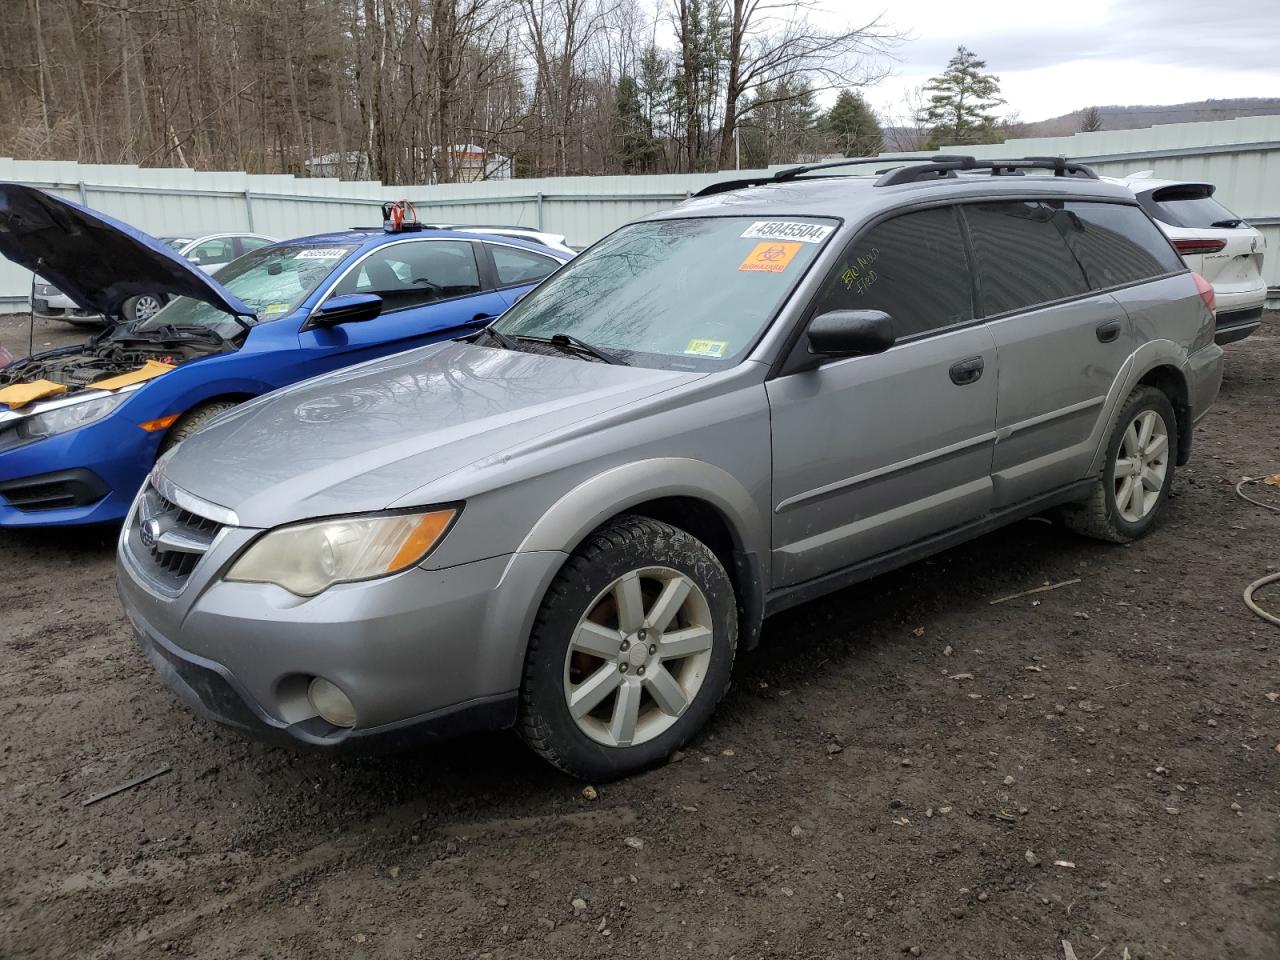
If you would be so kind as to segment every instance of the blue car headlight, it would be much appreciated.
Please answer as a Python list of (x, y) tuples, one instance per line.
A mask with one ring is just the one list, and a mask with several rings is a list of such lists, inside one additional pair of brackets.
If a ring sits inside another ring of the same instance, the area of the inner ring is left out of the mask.
[(90, 398), (37, 413), (18, 422), (16, 426), (19, 437), (25, 440), (35, 440), (70, 431), (105, 418), (127, 399), (128, 394), (115, 393)]

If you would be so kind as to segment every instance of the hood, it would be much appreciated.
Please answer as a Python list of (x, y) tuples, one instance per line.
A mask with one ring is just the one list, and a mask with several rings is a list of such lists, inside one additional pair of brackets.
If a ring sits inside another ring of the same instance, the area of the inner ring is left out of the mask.
[(435, 345), (365, 364), (291, 387), (244, 405), (182, 443), (160, 468), (169, 481), (197, 496), (235, 511), (243, 526), (264, 527), (306, 518), (386, 509), (426, 485), (481, 460), (508, 454), (512, 448), (706, 375), (628, 367), (451, 342)]
[(232, 314), (250, 315), (254, 312), (193, 264), (161, 242), (113, 218), (29, 186), (0, 181), (0, 253), (13, 262), (41, 276), (84, 307), (117, 318), (126, 299), (147, 292), (189, 296)]

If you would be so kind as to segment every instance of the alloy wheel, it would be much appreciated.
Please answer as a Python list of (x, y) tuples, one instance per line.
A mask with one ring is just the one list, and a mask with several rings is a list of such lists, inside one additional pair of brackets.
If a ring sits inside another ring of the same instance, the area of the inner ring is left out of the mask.
[(1126, 429), (1120, 445), (1113, 475), (1116, 506), (1121, 516), (1127, 521), (1135, 523), (1146, 517), (1155, 507), (1159, 500), (1169, 468), (1169, 438), (1164, 420), (1156, 411), (1147, 409), (1139, 413)]
[(134, 304), (134, 315), (136, 320), (143, 321), (151, 318), (154, 314), (158, 312), (162, 305), (157, 297), (153, 295), (145, 294), (138, 297)]
[(667, 567), (648, 567), (625, 573), (599, 593), (578, 622), (566, 653), (563, 687), (568, 711), (580, 730), (594, 741), (609, 746), (629, 746), (647, 742), (669, 729), (693, 702), (706, 678), (714, 640), (710, 607), (704, 593), (689, 576)]

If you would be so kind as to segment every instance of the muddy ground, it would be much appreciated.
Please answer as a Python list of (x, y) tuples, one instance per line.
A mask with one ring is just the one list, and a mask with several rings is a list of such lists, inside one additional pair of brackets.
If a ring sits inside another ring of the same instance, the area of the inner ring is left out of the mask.
[[(1245, 584), (1280, 565), (1280, 518), (1235, 498), (1239, 477), (1280, 471), (1280, 314), (1259, 335), (1228, 349), (1226, 381), (1162, 527), (1132, 547), (1105, 547), (1034, 519), (770, 620), (760, 649), (741, 657), (734, 686), (709, 730), (675, 763), (622, 783), (601, 785), (595, 801), (505, 735), (475, 737), (407, 756), (336, 760), (257, 745), (195, 719), (166, 691), (134, 645), (112, 590), (112, 531), (0, 533), (0, 957), (275, 958), (869, 957), (1056, 958), (1067, 939), (1078, 958), (1280, 958), (1280, 701), (1280, 631), (1249, 614), (1239, 598)], [(85, 798), (165, 766), (169, 771), (144, 785), (85, 808)], [(1079, 578), (1079, 583), (993, 606), (995, 597)], [(0, 320), (1, 342), (18, 352), (26, 329)], [(66, 333), (40, 328), (36, 344), (65, 341)], [(1280, 589), (1263, 598), (1280, 611)]]

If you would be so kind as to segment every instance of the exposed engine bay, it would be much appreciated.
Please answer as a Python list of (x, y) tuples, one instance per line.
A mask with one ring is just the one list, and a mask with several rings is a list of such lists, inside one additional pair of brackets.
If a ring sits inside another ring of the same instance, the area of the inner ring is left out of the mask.
[(0, 386), (46, 380), (66, 386), (69, 393), (81, 390), (100, 380), (133, 371), (153, 360), (176, 366), (206, 356), (233, 351), (239, 346), (207, 328), (163, 326), (142, 330), (123, 325), (97, 335), (83, 345), (55, 349), (14, 361), (0, 370)]

